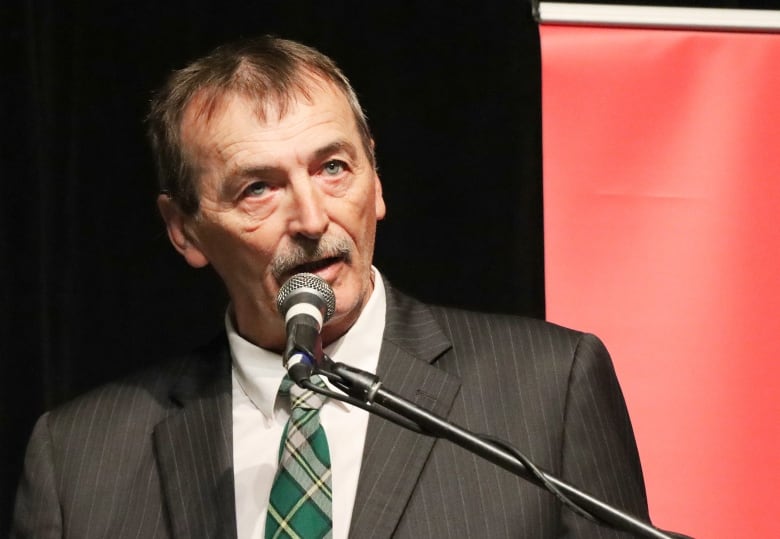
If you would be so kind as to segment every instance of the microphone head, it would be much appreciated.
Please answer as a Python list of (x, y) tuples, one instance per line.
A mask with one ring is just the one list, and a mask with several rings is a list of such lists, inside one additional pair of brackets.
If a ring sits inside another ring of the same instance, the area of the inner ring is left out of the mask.
[(277, 296), (277, 307), (282, 316), (286, 318), (287, 313), (292, 306), (303, 302), (315, 305), (322, 314), (324, 322), (331, 318), (335, 311), (336, 300), (332, 289), (327, 282), (316, 275), (309, 273), (298, 273), (289, 278), (281, 287)]

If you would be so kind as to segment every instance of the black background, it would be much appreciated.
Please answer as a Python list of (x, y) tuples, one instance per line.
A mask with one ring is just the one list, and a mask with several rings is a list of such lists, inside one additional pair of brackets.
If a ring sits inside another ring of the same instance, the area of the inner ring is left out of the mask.
[[(0, 164), (0, 536), (5, 536), (26, 440), (37, 415), (74, 395), (173, 352), (188, 349), (219, 331), (227, 298), (211, 270), (191, 270), (170, 247), (155, 207), (156, 186), (142, 121), (151, 91), (161, 84), (167, 73), (223, 42), (242, 36), (270, 33), (312, 45), (334, 58), (349, 76), (360, 97), (374, 133), (388, 216), (379, 226), (375, 263), (395, 285), (427, 301), (544, 317), (539, 54), (538, 31), (524, 0), (393, 2), (338, 1), (108, 1), (6, 0), (0, 8), (0, 50), (3, 57)], [(772, 7), (773, 1), (687, 1), (687, 5), (720, 7)]]

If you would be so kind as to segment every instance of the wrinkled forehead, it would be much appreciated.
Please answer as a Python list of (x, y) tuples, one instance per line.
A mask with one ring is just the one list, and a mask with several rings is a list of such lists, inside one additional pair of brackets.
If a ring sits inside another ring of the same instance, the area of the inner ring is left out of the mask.
[(217, 117), (223, 113), (229, 105), (239, 99), (249, 104), (254, 116), (262, 123), (277, 122), (284, 118), (290, 110), (301, 104), (311, 105), (316, 95), (330, 94), (347, 102), (347, 98), (341, 89), (331, 82), (311, 73), (302, 74), (288, 89), (281, 91), (277, 89), (267, 90), (253, 86), (226, 88), (206, 87), (195, 93), (183, 111), (180, 128), (187, 124), (191, 127), (196, 124), (206, 127)]
[(288, 95), (286, 100), (258, 100), (254, 94), (235, 92), (196, 96), (186, 110), (181, 125), (181, 150), (194, 178), (198, 178), (208, 164), (222, 163), (226, 165), (250, 148), (255, 152), (299, 151), (304, 152), (311, 150), (310, 146), (349, 142), (355, 153), (371, 162), (353, 112), (346, 97), (335, 85), (319, 82), (303, 91)]
[(316, 110), (318, 117), (338, 118), (334, 125), (342, 125), (342, 136), (352, 139), (357, 151), (373, 165), (371, 150), (361, 132), (358, 121), (347, 97), (339, 87), (321, 79), (311, 79), (306, 86), (284, 95), (259, 95), (255, 92), (234, 91), (216, 92), (205, 90), (196, 94), (185, 109), (180, 126), (180, 148), (184, 159), (195, 174), (203, 163), (202, 159), (221, 155), (226, 146), (237, 140), (231, 132), (247, 133), (266, 126), (274, 129), (289, 116), (295, 116), (297, 121), (311, 122), (307, 112), (300, 116), (302, 110)]

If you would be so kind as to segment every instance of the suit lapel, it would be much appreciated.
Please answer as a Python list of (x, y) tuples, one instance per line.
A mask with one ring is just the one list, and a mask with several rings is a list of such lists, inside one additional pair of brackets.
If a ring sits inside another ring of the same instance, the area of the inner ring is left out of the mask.
[[(387, 318), (378, 367), (378, 374), (385, 388), (441, 416), (446, 416), (460, 387), (459, 379), (436, 368), (431, 363), (452, 346), (425, 306), (397, 292), (387, 285)], [(351, 537), (387, 538), (391, 536), (404, 512), (436, 439), (406, 430), (377, 416), (370, 416), (367, 435), (350, 532)]]
[(187, 361), (178, 383), (170, 394), (176, 407), (172, 414), (156, 426), (153, 435), (159, 470), (172, 534), (175, 538), (236, 538), (232, 445), (231, 384), (229, 352), (225, 340), (221, 339), (213, 345), (200, 357)]

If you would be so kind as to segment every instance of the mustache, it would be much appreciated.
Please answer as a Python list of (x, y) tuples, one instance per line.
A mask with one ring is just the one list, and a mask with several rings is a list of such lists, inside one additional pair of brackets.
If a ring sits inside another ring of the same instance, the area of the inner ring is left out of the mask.
[(347, 238), (332, 236), (324, 236), (315, 241), (294, 243), (274, 257), (270, 263), (270, 270), (275, 279), (280, 282), (296, 268), (303, 265), (315, 263), (325, 259), (340, 258), (350, 262), (353, 249), (352, 244)]

